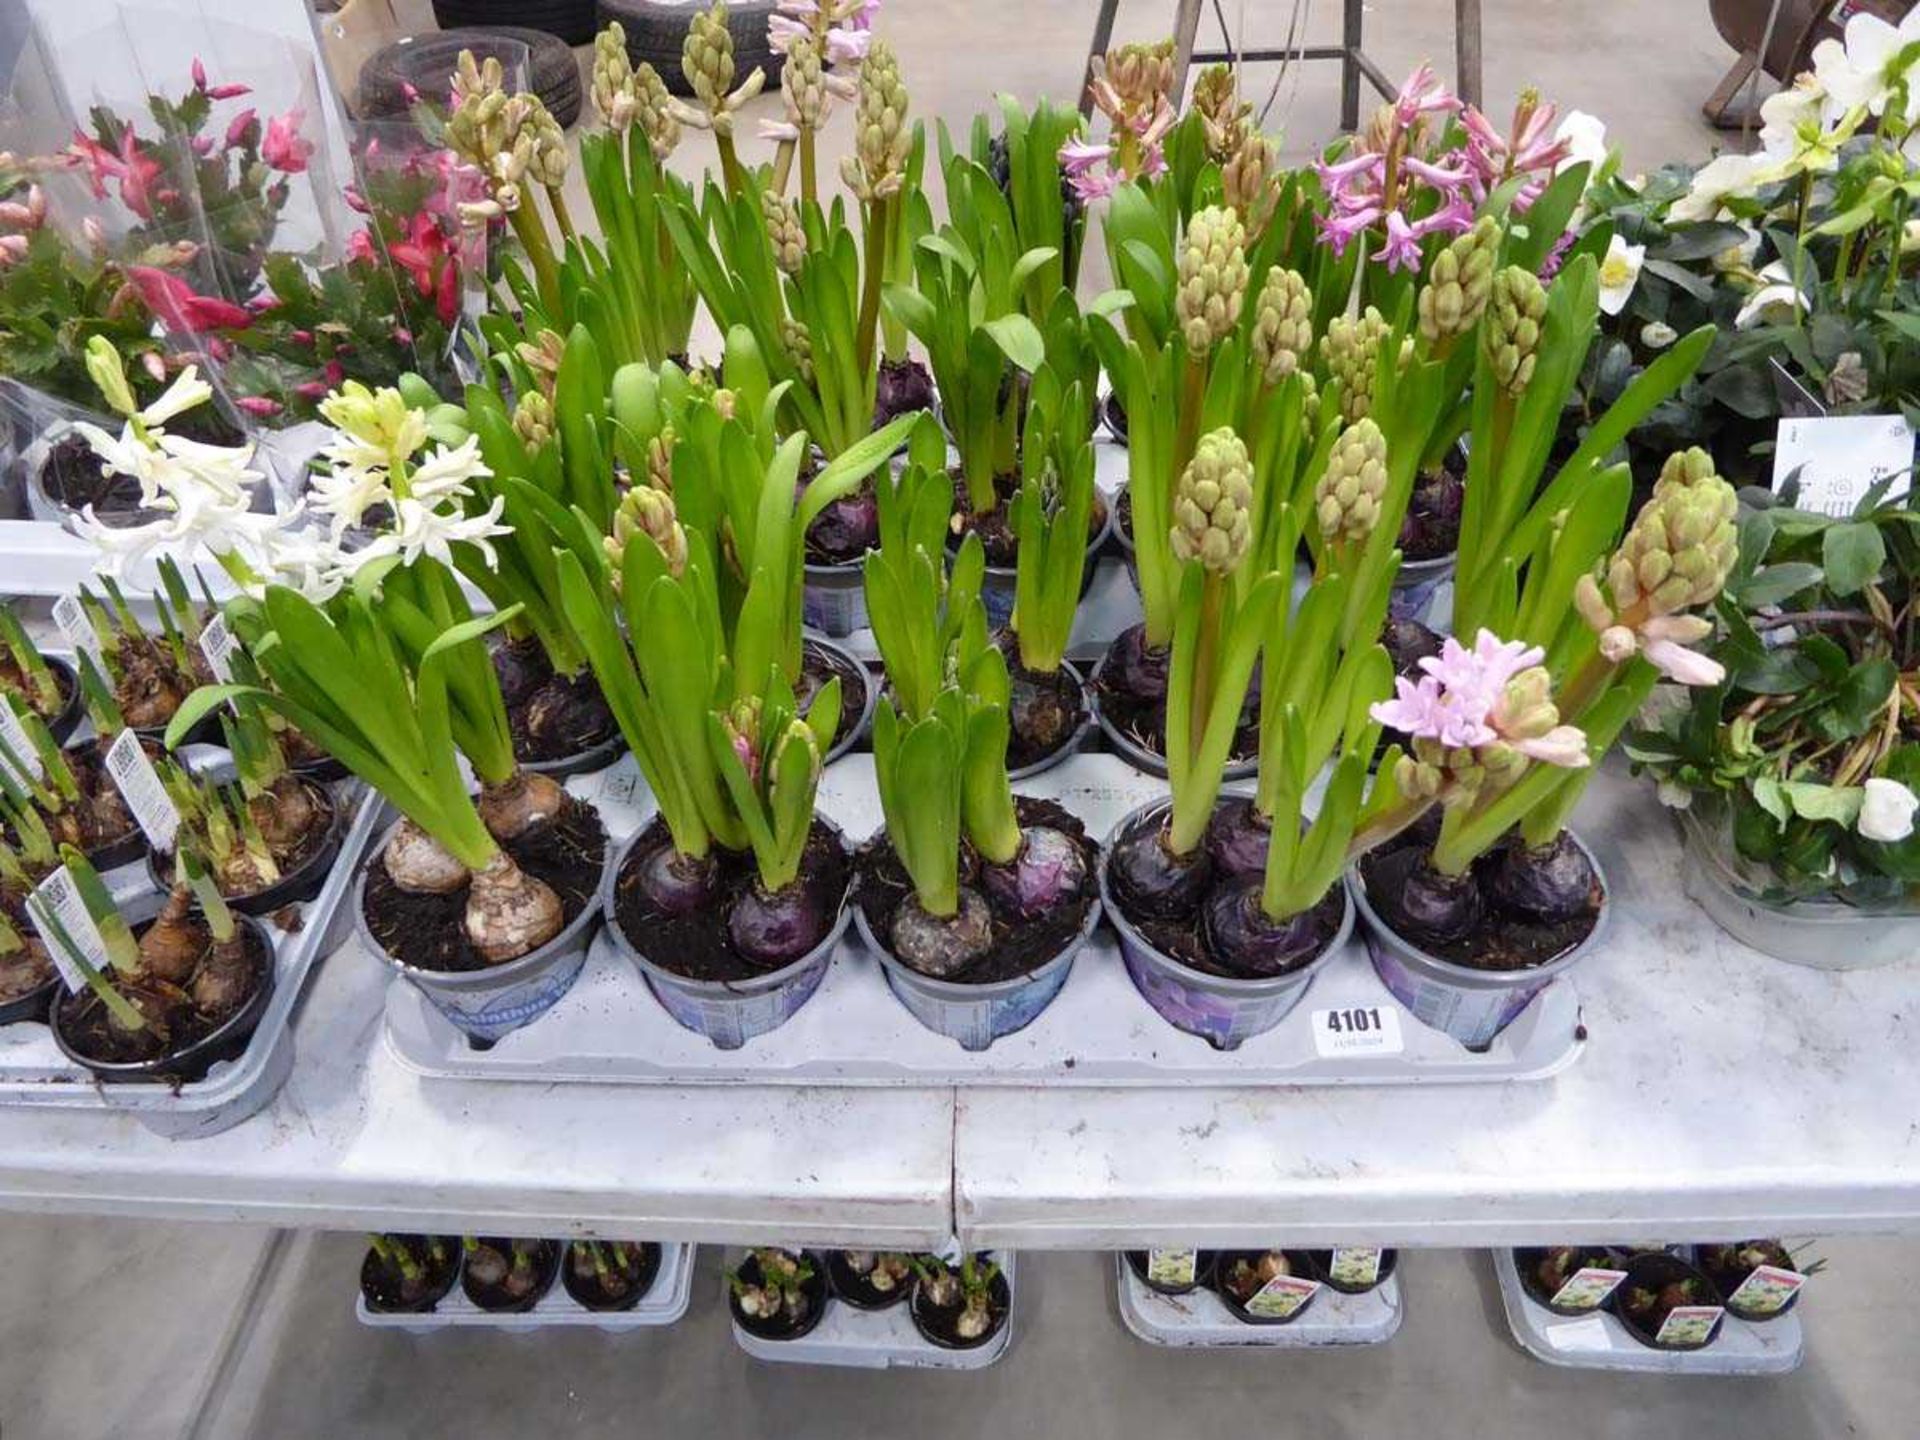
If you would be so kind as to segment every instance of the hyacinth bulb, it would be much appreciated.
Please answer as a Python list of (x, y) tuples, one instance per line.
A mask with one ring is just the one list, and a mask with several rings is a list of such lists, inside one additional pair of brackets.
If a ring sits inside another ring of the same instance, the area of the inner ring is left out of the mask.
[(1276, 921), (1267, 916), (1261, 904), (1261, 882), (1249, 876), (1218, 886), (1208, 898), (1202, 914), (1203, 934), (1215, 959), (1247, 975), (1278, 976), (1298, 968), (1317, 953), (1322, 937), (1312, 909)]
[(1074, 901), (1086, 890), (1087, 868), (1083, 851), (1067, 834), (1051, 827), (1037, 826), (1022, 829), (1020, 846), (1013, 860), (1005, 865), (982, 863), (979, 880), (988, 897), (1003, 913), (1033, 920)]
[(1217, 807), (1208, 827), (1205, 844), (1210, 860), (1220, 876), (1233, 879), (1260, 878), (1264, 874), (1271, 833), (1271, 818), (1262, 815), (1250, 796), (1229, 796)]
[(547, 884), (521, 870), (503, 850), (473, 875), (465, 916), (465, 931), (472, 946), (489, 965), (501, 964), (539, 948), (559, 934), (566, 920), (559, 896)]
[(1490, 896), (1502, 907), (1549, 924), (1567, 921), (1592, 912), (1597, 877), (1587, 856), (1565, 831), (1546, 846), (1535, 848), (1516, 842), (1506, 846), (1493, 860), (1486, 882)]
[(808, 540), (817, 549), (831, 555), (856, 558), (879, 543), (878, 501), (870, 490), (863, 490), (832, 503), (824, 508), (809, 529)]
[(714, 902), (720, 890), (717, 865), (711, 855), (697, 857), (683, 854), (664, 842), (643, 855), (636, 868), (635, 885), (642, 898), (656, 914), (682, 918)]
[(563, 813), (568, 801), (563, 787), (549, 775), (525, 770), (517, 770), (508, 780), (498, 786), (483, 786), (477, 808), (486, 828), (497, 840), (508, 841), (527, 835), (539, 826), (554, 821)]
[(1042, 753), (1050, 753), (1066, 742), (1072, 732), (1078, 713), (1067, 692), (1055, 685), (1037, 683), (1026, 673), (1016, 670), (1010, 678), (1009, 719), (1013, 733)]
[(590, 671), (576, 676), (555, 676), (531, 696), (524, 721), (530, 736), (551, 754), (573, 755), (598, 742), (614, 728), (612, 713)]
[(449, 894), (466, 885), (471, 877), (467, 867), (436, 840), (412, 821), (403, 819), (396, 827), (383, 853), (382, 864), (388, 876), (399, 890), (414, 894)]
[(993, 944), (991, 912), (985, 899), (976, 891), (963, 885), (959, 890), (956, 912), (950, 917), (937, 917), (924, 910), (916, 896), (908, 895), (895, 911), (888, 937), (895, 955), (913, 969), (936, 979), (958, 974), (984, 956)]
[(824, 939), (830, 927), (827, 916), (810, 887), (797, 883), (769, 892), (756, 882), (737, 898), (728, 914), (727, 933), (735, 950), (751, 962), (770, 968), (799, 961)]
[(1123, 692), (1143, 701), (1164, 701), (1168, 692), (1170, 649), (1153, 647), (1148, 644), (1144, 625), (1135, 625), (1122, 633), (1111, 652), (1107, 664), (1113, 683)]
[(1485, 909), (1479, 888), (1472, 874), (1446, 875), (1433, 868), (1422, 855), (1415, 855), (1399, 876), (1397, 885), (1377, 887), (1370, 891), (1375, 906), (1394, 929), (1409, 940), (1447, 943), (1464, 939), (1481, 927)]
[(1182, 919), (1194, 913), (1214, 875), (1213, 865), (1204, 845), (1183, 856), (1174, 852), (1166, 842), (1165, 828), (1149, 827), (1124, 838), (1109, 855), (1109, 879), (1117, 891), (1136, 910), (1155, 919)]
[(898, 361), (882, 360), (877, 374), (874, 424), (876, 429), (899, 416), (933, 409), (935, 396), (932, 376), (924, 365), (909, 357)]

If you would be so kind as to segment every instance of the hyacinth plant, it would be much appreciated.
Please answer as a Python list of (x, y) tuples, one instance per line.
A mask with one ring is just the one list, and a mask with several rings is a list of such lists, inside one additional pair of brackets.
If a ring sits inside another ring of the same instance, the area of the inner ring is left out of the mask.
[(67, 699), (59, 678), (30, 638), (12, 605), (0, 605), (0, 696), (17, 698), (31, 711), (49, 721), (59, 714)]
[[(944, 473), (916, 456), (899, 476), (879, 481), (882, 544), (865, 559), (868, 610), (891, 688), (874, 715), (874, 754), (887, 840), (912, 889), (894, 909), (884, 940), (901, 963), (936, 978), (961, 979), (995, 944), (996, 924), (1029, 922), (1083, 898), (1089, 878), (1085, 857), (1075, 839), (1050, 825), (1021, 825), (1007, 772), (1011, 695), (1006, 655), (991, 642), (980, 592), (985, 557), (977, 536), (967, 536), (949, 568), (944, 558), (946, 522), (953, 495)], [(979, 858), (977, 887), (962, 877), (963, 846)]]

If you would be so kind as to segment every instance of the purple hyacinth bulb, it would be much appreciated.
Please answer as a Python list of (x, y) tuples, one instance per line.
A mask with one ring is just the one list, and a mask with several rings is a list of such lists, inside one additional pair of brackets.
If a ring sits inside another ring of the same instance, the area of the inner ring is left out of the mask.
[(877, 500), (871, 490), (864, 489), (855, 494), (828, 504), (808, 530), (808, 541), (818, 551), (853, 561), (878, 544), (879, 532)]
[(1131, 627), (1116, 638), (1109, 651), (1105, 672), (1117, 688), (1143, 701), (1164, 701), (1167, 695), (1170, 649), (1152, 649), (1147, 645), (1145, 628), (1144, 624)]
[(1274, 922), (1261, 907), (1261, 884), (1257, 879), (1240, 878), (1216, 887), (1203, 908), (1203, 934), (1214, 959), (1241, 973), (1258, 976), (1278, 976), (1299, 968), (1318, 952), (1322, 937), (1312, 909)]
[(1412, 862), (1404, 868), (1399, 884), (1388, 893), (1374, 893), (1374, 902), (1393, 927), (1409, 940), (1445, 943), (1464, 939), (1482, 925), (1484, 906), (1478, 885), (1471, 873), (1452, 877), (1438, 871), (1419, 852), (1401, 851), (1393, 859), (1409, 858)]
[(1160, 919), (1181, 919), (1193, 914), (1213, 877), (1213, 865), (1203, 844), (1184, 856), (1175, 854), (1165, 843), (1165, 831), (1151, 826), (1124, 838), (1111, 852), (1108, 861), (1109, 879), (1119, 896), (1140, 913)]
[(1417, 480), (1401, 530), (1399, 543), (1404, 556), (1411, 561), (1433, 560), (1451, 554), (1457, 548), (1465, 487), (1458, 477), (1443, 469), (1422, 473)]
[(769, 893), (757, 882), (735, 900), (727, 921), (728, 936), (736, 951), (750, 961), (770, 968), (798, 961), (817, 946), (830, 929), (827, 919), (810, 888), (797, 883)]
[(663, 843), (645, 854), (638, 862), (636, 885), (644, 899), (656, 913), (676, 917), (688, 915), (713, 902), (718, 893), (718, 871), (712, 857), (693, 857), (680, 854), (669, 844)]
[(1271, 831), (1270, 820), (1259, 813), (1251, 797), (1233, 796), (1225, 799), (1215, 810), (1206, 834), (1206, 849), (1217, 873), (1224, 878), (1258, 878), (1264, 875)]
[(899, 361), (882, 361), (877, 375), (873, 427), (877, 429), (899, 416), (933, 408), (935, 396), (933, 379), (926, 367), (917, 360), (907, 358)]
[(1565, 831), (1545, 847), (1533, 848), (1518, 842), (1510, 844), (1493, 861), (1486, 885), (1491, 898), (1504, 908), (1549, 924), (1567, 921), (1592, 912), (1598, 880), (1587, 856)]
[(979, 880), (989, 900), (1004, 914), (1032, 920), (1075, 900), (1086, 891), (1087, 868), (1083, 851), (1069, 836), (1052, 827), (1038, 826), (1023, 829), (1020, 848), (1014, 859), (1006, 865), (982, 864)]

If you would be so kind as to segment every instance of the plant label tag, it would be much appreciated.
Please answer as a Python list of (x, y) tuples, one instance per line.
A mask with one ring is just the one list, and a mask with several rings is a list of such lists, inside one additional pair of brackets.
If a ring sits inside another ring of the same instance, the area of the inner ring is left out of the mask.
[(1329, 1267), (1330, 1278), (1337, 1284), (1356, 1287), (1372, 1287), (1379, 1279), (1384, 1252), (1378, 1248), (1348, 1247), (1333, 1250)]
[(1598, 1309), (1626, 1278), (1626, 1271), (1587, 1266), (1579, 1270), (1567, 1279), (1552, 1297), (1552, 1305), (1567, 1309)]
[(1589, 1353), (1610, 1351), (1613, 1347), (1613, 1340), (1602, 1315), (1596, 1314), (1581, 1319), (1545, 1327), (1545, 1333), (1549, 1344), (1557, 1351), (1568, 1353)]
[(1321, 1288), (1319, 1282), (1299, 1276), (1284, 1275), (1275, 1277), (1245, 1302), (1244, 1307), (1248, 1313), (1262, 1319), (1283, 1320), (1289, 1319), (1304, 1307)]
[(1806, 1281), (1803, 1274), (1776, 1267), (1763, 1265), (1756, 1268), (1727, 1298), (1728, 1307), (1756, 1314), (1771, 1315), (1782, 1311)]
[(199, 647), (217, 681), (222, 684), (233, 683), (232, 657), (239, 644), (222, 615), (215, 614), (203, 627), (198, 641)]
[(68, 869), (64, 865), (48, 875), (27, 899), (27, 910), (69, 992), (77, 992), (87, 984), (84, 973), (71, 954), (76, 949), (88, 965), (101, 972), (110, 964), (105, 940), (87, 908)]
[(1185, 1286), (1194, 1284), (1197, 1274), (1197, 1251), (1190, 1249), (1169, 1249), (1165, 1250), (1149, 1250), (1146, 1265), (1147, 1278), (1156, 1285)]
[(1663, 1321), (1655, 1337), (1661, 1345), (1694, 1346), (1705, 1344), (1711, 1337), (1716, 1326), (1725, 1312), (1721, 1306), (1675, 1306)]
[(638, 769), (631, 766), (621, 766), (610, 770), (602, 786), (599, 799), (608, 804), (631, 806), (634, 802), (640, 780)]
[(75, 652), (90, 654), (98, 664), (101, 658), (101, 642), (76, 593), (66, 593), (54, 601), (51, 611), (53, 620)]
[(1851, 516), (1859, 502), (1878, 481), (1893, 477), (1885, 495), (1889, 500), (1908, 494), (1915, 457), (1915, 434), (1905, 417), (1884, 415), (1785, 419), (1778, 426), (1771, 487), (1776, 494), (1798, 472), (1798, 508), (1838, 519)]
[(153, 848), (163, 852), (172, 851), (179, 826), (179, 814), (144, 749), (136, 732), (128, 728), (122, 731), (106, 751), (106, 767), (128, 808)]
[(1404, 1048), (1399, 1008), (1390, 1004), (1315, 1010), (1312, 1015), (1312, 1028), (1316, 1051), (1320, 1058), (1342, 1058), (1373, 1055), (1399, 1055)]
[[(0, 742), (4, 742), (4, 750), (0, 750), (0, 769), (24, 781), (38, 781), (44, 778), (44, 769), (38, 753), (8, 697), (0, 697)], [(17, 759), (20, 763), (16, 766), (9, 757)]]

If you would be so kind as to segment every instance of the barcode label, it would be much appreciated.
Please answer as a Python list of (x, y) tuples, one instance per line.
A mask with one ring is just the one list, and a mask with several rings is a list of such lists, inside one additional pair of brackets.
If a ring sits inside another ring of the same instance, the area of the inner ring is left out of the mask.
[(105, 941), (84, 903), (68, 869), (64, 865), (47, 876), (28, 898), (27, 909), (69, 992), (77, 992), (87, 984), (85, 974), (74, 960), (73, 949), (98, 972), (109, 965)]
[(52, 618), (76, 653), (82, 652), (92, 655), (98, 662), (101, 651), (100, 640), (77, 595), (69, 593), (57, 598), (52, 607)]
[(179, 815), (135, 732), (129, 729), (121, 732), (107, 750), (106, 767), (135, 820), (155, 851), (172, 851), (179, 826)]
[(222, 615), (216, 615), (203, 627), (198, 644), (216, 680), (223, 685), (233, 682), (232, 656), (238, 647), (238, 642)]

